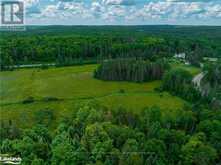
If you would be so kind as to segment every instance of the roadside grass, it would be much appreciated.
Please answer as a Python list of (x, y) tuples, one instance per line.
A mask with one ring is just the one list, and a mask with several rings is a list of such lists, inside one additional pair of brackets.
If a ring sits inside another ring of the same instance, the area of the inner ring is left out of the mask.
[[(51, 68), (46, 70), (36, 69), (25, 69), (9, 72), (0, 72), (0, 95), (1, 99), (0, 104), (0, 121), (4, 120), (6, 121), (10, 119), (19, 127), (23, 128), (30, 127), (35, 123), (35, 116), (36, 112), (46, 109), (53, 111), (54, 117), (53, 122), (50, 126), (50, 128), (55, 128), (58, 122), (64, 117), (70, 117), (72, 114), (76, 105), (80, 103), (95, 101), (111, 109), (114, 108), (123, 107), (126, 109), (137, 112), (145, 107), (158, 106), (163, 109), (168, 113), (172, 112), (171, 109), (175, 111), (182, 109), (182, 108), (186, 102), (179, 98), (171, 95), (165, 92), (161, 93), (157, 92), (153, 89), (160, 87), (162, 81), (156, 81), (145, 83), (117, 82), (111, 82), (98, 80), (93, 78), (93, 71), (98, 65), (83, 65), (85, 66), (80, 66), (57, 68)], [(33, 101), (25, 105), (23, 101), (28, 98), (33, 98)]]

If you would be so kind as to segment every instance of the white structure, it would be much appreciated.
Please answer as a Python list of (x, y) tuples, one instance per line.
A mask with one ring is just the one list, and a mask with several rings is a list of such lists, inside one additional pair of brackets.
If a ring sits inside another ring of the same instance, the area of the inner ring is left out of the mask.
[(177, 58), (185, 60), (186, 56), (186, 54), (184, 53), (177, 53), (179, 54), (175, 54), (174, 57)]

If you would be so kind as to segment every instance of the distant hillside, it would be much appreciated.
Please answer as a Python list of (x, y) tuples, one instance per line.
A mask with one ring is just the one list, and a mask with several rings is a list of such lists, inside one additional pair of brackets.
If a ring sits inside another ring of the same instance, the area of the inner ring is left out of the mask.
[(163, 35), (167, 36), (174, 35), (177, 37), (198, 37), (215, 38), (220, 39), (221, 37), (221, 26), (188, 26), (166, 25), (158, 25), (136, 26), (64, 26), (60, 25), (62, 26), (27, 26), (25, 32), (1, 32), (2, 35), (12, 35), (16, 34), (23, 35), (31, 35), (35, 34), (36, 35), (40, 34), (51, 35), (69, 35), (70, 33), (77, 34), (82, 34), (91, 35), (100, 34), (98, 35), (104, 34), (108, 34), (115, 33), (123, 35), (127, 35), (130, 34), (131, 36), (136, 35), (141, 35), (145, 34), (152, 35)]

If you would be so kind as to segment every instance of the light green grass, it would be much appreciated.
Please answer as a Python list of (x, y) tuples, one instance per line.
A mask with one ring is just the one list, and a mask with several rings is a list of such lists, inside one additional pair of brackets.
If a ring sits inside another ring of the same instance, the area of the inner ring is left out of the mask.
[(201, 69), (197, 67), (190, 65), (186, 65), (183, 63), (176, 61), (178, 62), (175, 62), (171, 63), (171, 68), (176, 69), (183, 69), (189, 72), (194, 76), (200, 73), (201, 71)]
[[(181, 109), (185, 103), (183, 100), (166, 93), (161, 94), (154, 91), (154, 89), (160, 86), (162, 82), (157, 81), (139, 84), (140, 83), (122, 82), (110, 82), (98, 80), (93, 78), (93, 71), (98, 65), (84, 65), (86, 66), (81, 66), (57, 68), (52, 68), (47, 70), (35, 69), (25, 69), (9, 72), (0, 72), (0, 80), (1, 84), (0, 91), (1, 100), (0, 105), (0, 120), (6, 120), (11, 119), (20, 127), (28, 127), (34, 124), (34, 113), (42, 109), (48, 108), (54, 111), (55, 117), (53, 127), (62, 117), (69, 116), (73, 113), (75, 105), (82, 102), (95, 101), (110, 108), (115, 108), (121, 106), (133, 111), (139, 112), (139, 110), (145, 107), (158, 106), (164, 109)], [(23, 100), (30, 96), (37, 100), (33, 103), (29, 104), (22, 104)], [(45, 102), (41, 99), (45, 97), (55, 97), (62, 100), (51, 102)]]
[(115, 92), (118, 92), (121, 88), (128, 92), (135, 91), (143, 91), (141, 92), (149, 91), (153, 91), (154, 88), (160, 85), (159, 81), (148, 83), (139, 84), (126, 82), (106, 82), (98, 80), (93, 78), (92, 72), (96, 67), (96, 65), (86, 65), (88, 66), (83, 66), (62, 68), (58, 68), (46, 70), (39, 70), (35, 69), (27, 70), (22, 70), (11, 72), (4, 72), (0, 73), (1, 80), (1, 90), (0, 94), (2, 99), (1, 104), (12, 103), (18, 102), (23, 100), (28, 97), (34, 97), (35, 99), (39, 99), (45, 97), (51, 97), (51, 96), (64, 99), (70, 99), (77, 98), (101, 96)]
[(161, 93), (152, 92), (149, 92), (145, 93), (133, 93), (117, 94), (106, 97), (104, 97), (97, 100), (102, 104), (107, 106), (111, 108), (123, 107), (129, 110), (136, 111), (138, 112), (142, 109), (146, 107), (158, 106), (165, 110), (166, 109), (178, 109), (182, 107), (184, 103), (180, 98), (173, 96), (165, 92), (160, 94)]

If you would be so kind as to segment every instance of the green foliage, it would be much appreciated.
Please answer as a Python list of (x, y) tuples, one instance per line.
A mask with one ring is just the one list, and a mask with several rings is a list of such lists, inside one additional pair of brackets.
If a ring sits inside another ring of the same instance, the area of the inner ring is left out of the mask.
[(144, 145), (144, 149), (145, 153), (146, 156), (144, 156), (145, 162), (145, 164), (152, 164), (161, 165), (166, 164), (166, 157), (165, 152), (166, 154), (166, 148), (164, 142), (160, 140), (156, 139), (150, 139), (149, 141), (148, 139)]
[[(21, 64), (40, 63), (56, 63), (57, 66), (82, 64), (89, 63), (96, 63), (104, 59), (124, 57), (139, 57), (147, 59), (156, 59), (164, 57), (171, 57), (176, 53), (185, 52), (188, 56), (188, 60), (192, 63), (198, 65), (203, 56), (212, 57), (220, 57), (220, 49), (221, 45), (220, 40), (220, 27), (214, 27), (168, 26), (127, 26), (123, 27), (113, 26), (89, 26), (57, 26), (37, 27), (29, 26), (25, 33), (19, 32), (1, 33), (1, 37), (0, 41), (1, 49), (0, 70), (9, 70), (13, 69), (13, 65)], [(42, 68), (48, 68), (44, 64)]]
[(151, 62), (142, 60), (130, 59), (115, 59), (117, 60), (112, 60), (104, 61), (98, 68), (94, 73), (94, 77), (102, 80), (123, 81), (144, 82), (149, 81), (155, 80), (159, 80), (162, 78), (163, 74), (168, 67), (167, 63), (164, 60), (160, 60), (155, 62)]
[(12, 124), (12, 120), (8, 120), (10, 121), (5, 122), (7, 121), (1, 121), (0, 126), (0, 141), (1, 143), (3, 139), (10, 139), (19, 138), (20, 136), (20, 130), (13, 122)]
[[(85, 104), (78, 107), (77, 111), (74, 112), (73, 116), (64, 122), (61, 122), (53, 134), (50, 134), (48, 129), (45, 126), (39, 125), (31, 129), (23, 130), (20, 137), (14, 137), (10, 139), (3, 137), (1, 145), (1, 153), (7, 153), (11, 155), (18, 155), (22, 157), (22, 164), (29, 164), (37, 165), (46, 164), (62, 164), (66, 165), (73, 164), (79, 165), (84, 164), (131, 165), (135, 164), (140, 165), (147, 164), (166, 165), (185, 164), (183, 165), (196, 164), (211, 165), (221, 162), (220, 157), (220, 141), (221, 123), (217, 120), (210, 121), (208, 117), (204, 115), (204, 120), (201, 121), (202, 118), (197, 118), (199, 123), (194, 122), (196, 114), (191, 111), (182, 110), (180, 114), (181, 118), (169, 118), (163, 115), (163, 110), (157, 107), (147, 108), (143, 110), (139, 115), (121, 109), (117, 110), (110, 110), (97, 104)], [(210, 118), (218, 115), (211, 112)]]
[(217, 157), (217, 155), (216, 150), (212, 147), (206, 144), (205, 143), (205, 139), (200, 136), (204, 136), (206, 135), (200, 133), (190, 138), (189, 142), (186, 143), (182, 148), (182, 154), (183, 164), (190, 164), (203, 165), (214, 164)]
[(1, 147), (1, 153), (5, 153), (9, 154), (13, 156), (19, 155), (22, 159), (23, 164), (31, 164), (33, 160), (37, 159), (36, 160), (36, 164), (37, 162), (40, 163), (43, 159), (44, 161), (48, 160), (50, 154), (50, 150), (51, 136), (49, 135), (49, 131), (44, 127), (39, 125), (29, 130), (23, 130), (23, 134), (22, 137), (14, 140), (9, 141), (8, 139), (4, 140)]
[(197, 128), (199, 132), (200, 131), (205, 132), (207, 136), (207, 140), (211, 143), (214, 148), (216, 148), (220, 155), (221, 153), (221, 149), (220, 151), (221, 145), (221, 121), (219, 120), (204, 120), (200, 122)]
[(199, 100), (200, 100), (201, 96), (200, 92), (196, 90), (193, 84), (192, 83), (193, 76), (187, 71), (182, 69), (172, 69), (164, 75), (162, 88), (170, 92), (175, 95), (177, 95), (189, 101), (193, 102)]
[(29, 104), (34, 102), (35, 101), (33, 97), (29, 97), (22, 101), (23, 104)]
[(44, 110), (40, 110), (35, 113), (35, 119), (36, 123), (44, 125), (49, 126), (54, 118), (54, 115), (53, 110), (47, 109), (42, 109)]
[(55, 97), (44, 97), (42, 100), (46, 102), (59, 101), (59, 99)]
[[(212, 165), (221, 163), (221, 114), (217, 103), (220, 99), (219, 95), (220, 77), (220, 64), (209, 65), (205, 69), (206, 75), (203, 81), (210, 84), (211, 89), (210, 96), (213, 100), (214, 110), (201, 104), (182, 108), (184, 101), (163, 91), (166, 90), (193, 103), (197, 102), (201, 97), (192, 84), (192, 76), (199, 72), (199, 68), (182, 66), (183, 69), (174, 69), (165, 74), (161, 88), (161, 81), (138, 84), (126, 82), (104, 82), (93, 78), (91, 73), (97, 65), (79, 67), (55, 68), (49, 69), (47, 63), (52, 63), (56, 66), (64, 66), (103, 62), (95, 72), (95, 77), (104, 80), (111, 80), (141, 82), (156, 80), (160, 80), (168, 66), (164, 60), (158, 60), (183, 52), (187, 54), (187, 60), (192, 64), (198, 66), (203, 56), (216, 57), (220, 56), (221, 47), (219, 27), (196, 27), (157, 26), (151, 27), (145, 26), (123, 27), (55, 27), (28, 27), (27, 33), (3, 33), (0, 42), (2, 52), (0, 62), (0, 70), (14, 70), (16, 64), (42, 63), (41, 69), (20, 70), (18, 71), (1, 73), (1, 96), (2, 100), (1, 107), (1, 113), (0, 138), (0, 152), (15, 156), (20, 156), (24, 165), (74, 164), (79, 165), (87, 164), (122, 165), (140, 165), (144, 164), (169, 165), (177, 164), (181, 165), (199, 164)], [(73, 106), (80, 102), (86, 102), (96, 100), (108, 108), (94, 104), (83, 105), (73, 110)], [(30, 129), (20, 129), (16, 126), (28, 125)], [(59, 124), (55, 130), (51, 129), (52, 122), (56, 126), (55, 122)], [(67, 117), (63, 120), (57, 120), (63, 116)], [(141, 111), (139, 109), (148, 106)], [(33, 126), (33, 122), (39, 124)], [(116, 109), (116, 105), (121, 107)], [(69, 114), (73, 112), (73, 116)]]
[(202, 81), (202, 86), (203, 94), (208, 97), (211, 101), (211, 107), (214, 109), (220, 109), (221, 107), (221, 71), (221, 61), (218, 61), (214, 63), (210, 63), (206, 65), (205, 65), (204, 69), (205, 75)]
[(210, 64), (206, 66), (205, 65), (204, 71), (207, 72), (206, 77), (205, 75), (205, 80), (206, 80), (210, 83), (212, 87), (218, 87), (221, 83), (221, 62), (219, 61), (217, 62), (213, 63), (215, 64)]

